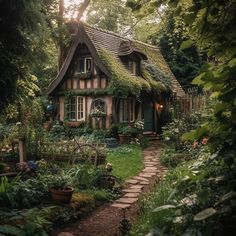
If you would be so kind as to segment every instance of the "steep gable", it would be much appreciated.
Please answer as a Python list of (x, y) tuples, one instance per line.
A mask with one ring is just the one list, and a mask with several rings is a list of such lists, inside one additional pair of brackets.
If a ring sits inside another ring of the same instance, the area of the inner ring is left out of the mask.
[[(185, 94), (182, 88), (172, 73), (158, 48), (141, 42), (124, 38), (116, 34), (92, 27), (84, 23), (80, 23), (78, 26), (78, 31), (69, 50), (67, 57), (57, 77), (49, 86), (47, 93), (49, 95), (55, 93), (62, 83), (75, 53), (79, 43), (85, 43), (89, 49), (96, 65), (100, 68), (100, 70), (110, 78), (110, 82), (108, 88), (110, 93), (115, 95), (131, 93), (135, 95), (139, 94), (141, 90), (151, 91), (152, 90), (160, 92), (167, 90), (170, 90), (180, 97), (184, 96)], [(142, 59), (147, 60), (154, 68), (158, 72), (155, 78), (144, 68), (142, 75), (144, 77), (132, 76), (122, 63), (120, 57), (134, 52), (138, 53)], [(170, 84), (168, 84), (167, 77), (170, 78)]]

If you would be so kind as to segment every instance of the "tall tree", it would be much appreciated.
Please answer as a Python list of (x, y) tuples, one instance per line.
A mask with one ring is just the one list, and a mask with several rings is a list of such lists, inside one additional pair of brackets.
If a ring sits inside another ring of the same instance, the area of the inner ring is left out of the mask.
[[(70, 44), (70, 37), (68, 32), (67, 23), (71, 21), (72, 22), (80, 22), (85, 12), (89, 5), (90, 1), (91, 0), (83, 0), (81, 3), (81, 0), (78, 4), (78, 1), (71, 1), (71, 3), (67, 8), (65, 5), (64, 0), (59, 0), (58, 7), (57, 28), (56, 30), (59, 34), (55, 37), (59, 52), (58, 61), (58, 71), (60, 70), (63, 64), (66, 57), (67, 52), (68, 44)], [(69, 20), (65, 15), (65, 13), (68, 13), (70, 16)], [(53, 25), (52, 23), (51, 26)]]
[(87, 17), (86, 21), (91, 25), (107, 30), (120, 33), (120, 34), (124, 34), (134, 22), (134, 18), (131, 12), (131, 10), (125, 7), (125, 3), (123, 1), (115, 0), (93, 0), (88, 8)]
[(128, 0), (127, 5), (131, 7), (136, 16), (145, 19), (144, 24), (140, 24), (135, 31), (138, 38), (146, 42), (159, 46), (165, 59), (169, 65), (172, 71), (182, 86), (186, 89), (192, 86), (191, 83), (193, 79), (197, 74), (204, 62), (205, 58), (203, 57), (204, 53), (200, 53), (196, 46), (194, 45), (185, 49), (182, 49), (181, 46), (184, 41), (190, 38), (187, 33), (185, 23), (179, 16), (177, 20), (173, 15), (173, 11), (165, 5), (158, 5), (158, 1), (146, 1), (141, 5), (141, 1)]
[(198, 49), (195, 45), (191, 45), (185, 49), (181, 47), (182, 43), (188, 39), (189, 37), (186, 32), (185, 27), (185, 23), (179, 19), (177, 20), (174, 18), (172, 13), (166, 14), (166, 22), (165, 26), (158, 33), (158, 35), (153, 35), (149, 37), (155, 43), (156, 38), (159, 38), (159, 42), (157, 42), (159, 45), (163, 55), (177, 79), (186, 91), (188, 87), (192, 87), (191, 83), (193, 79), (198, 73), (200, 69), (203, 65), (206, 58), (204, 52), (200, 53)]
[(31, 0), (25, 1), (27, 0), (12, 1), (14, 0), (5, 1), (1, 0), (0, 3), (0, 32), (1, 30), (0, 39), (0, 91), (1, 96), (0, 99), (0, 109), (4, 108), (8, 103), (14, 99), (16, 88), (16, 81), (22, 81), (30, 77), (29, 67), (34, 57), (34, 53), (31, 49), (31, 45), (33, 44), (32, 34), (38, 30), (40, 26), (41, 22), (41, 17), (42, 15), (40, 11), (41, 5), (41, 1)]

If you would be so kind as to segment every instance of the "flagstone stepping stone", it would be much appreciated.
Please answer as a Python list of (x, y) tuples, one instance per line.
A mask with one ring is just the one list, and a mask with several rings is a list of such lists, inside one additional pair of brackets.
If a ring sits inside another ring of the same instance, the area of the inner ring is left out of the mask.
[(129, 188), (127, 189), (123, 189), (122, 191), (126, 193), (141, 193), (141, 189), (133, 189)]
[(127, 209), (130, 208), (131, 205), (130, 204), (118, 203), (114, 203), (110, 206), (123, 209)]
[(143, 154), (146, 156), (147, 155), (149, 155), (153, 152), (151, 151), (146, 150), (142, 152), (144, 153)]
[(141, 185), (134, 185), (129, 188), (133, 189), (143, 189), (143, 186)]
[(154, 165), (152, 164), (145, 164), (145, 168), (148, 167), (154, 167)]
[(142, 173), (138, 176), (146, 178), (151, 178), (153, 175), (152, 174)]
[(153, 159), (155, 157), (151, 155), (147, 155), (143, 158), (146, 159)]
[(150, 169), (146, 168), (142, 170), (144, 171), (142, 172), (146, 172), (150, 171), (151, 173), (151, 171), (155, 172), (159, 172), (160, 171), (156, 168), (157, 169)]
[(159, 163), (155, 162), (144, 162), (144, 164), (148, 164), (157, 165)]
[(138, 176), (136, 176), (133, 178), (141, 181), (148, 181), (148, 179)]
[[(158, 173), (154, 172), (148, 171), (143, 171), (139, 174), (145, 174), (149, 175), (154, 176)], [(143, 177), (142, 175), (141, 177)], [(144, 176), (144, 178), (145, 178), (145, 177)]]
[(127, 193), (123, 196), (126, 197), (135, 198), (139, 196), (141, 194), (139, 193)]
[(148, 174), (148, 172), (157, 173), (158, 171), (159, 170), (154, 170), (150, 169), (152, 170), (144, 169), (143, 172), (147, 172)]
[(132, 179), (131, 179), (130, 180), (126, 180), (125, 182), (131, 184), (136, 184), (140, 181)]
[(127, 198), (123, 197), (121, 198), (116, 200), (115, 202), (119, 203), (132, 204), (136, 202), (137, 200), (138, 202), (138, 198)]
[(59, 236), (73, 236), (75, 235), (69, 232), (62, 232), (57, 235)]
[(144, 160), (144, 164), (152, 164), (154, 162), (155, 164), (155, 161), (153, 160)]
[(148, 185), (150, 183), (146, 181), (141, 181), (140, 184), (143, 185)]
[(148, 174), (153, 174), (153, 176), (157, 174), (158, 173), (157, 170), (143, 170), (143, 173)]
[(154, 173), (157, 173), (159, 171), (156, 169), (157, 170), (153, 169), (145, 169), (141, 172), (145, 172), (150, 173), (148, 172), (152, 173), (150, 172)]
[(157, 170), (157, 167), (147, 167), (143, 170)]

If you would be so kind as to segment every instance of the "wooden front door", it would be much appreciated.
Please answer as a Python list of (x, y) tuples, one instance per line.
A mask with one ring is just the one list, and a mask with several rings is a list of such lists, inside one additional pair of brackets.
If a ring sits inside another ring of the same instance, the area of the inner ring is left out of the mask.
[(143, 102), (142, 108), (143, 112), (144, 124), (144, 132), (153, 132), (154, 126), (154, 118), (153, 105), (152, 101), (147, 99), (146, 101), (146, 98)]

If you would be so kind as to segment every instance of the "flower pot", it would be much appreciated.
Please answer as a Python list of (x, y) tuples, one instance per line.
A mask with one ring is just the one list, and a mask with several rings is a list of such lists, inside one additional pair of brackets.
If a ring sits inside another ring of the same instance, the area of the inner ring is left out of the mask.
[(74, 193), (74, 188), (70, 187), (67, 187), (63, 189), (56, 189), (52, 188), (49, 190), (51, 194), (51, 196), (53, 200), (54, 201), (58, 203), (68, 203), (66, 204), (70, 203), (72, 197), (73, 191)]
[(130, 135), (119, 134), (119, 138), (120, 144), (128, 144), (130, 141)]

